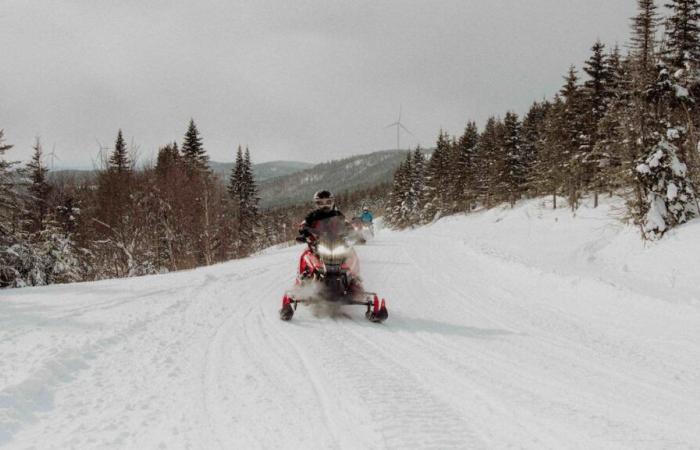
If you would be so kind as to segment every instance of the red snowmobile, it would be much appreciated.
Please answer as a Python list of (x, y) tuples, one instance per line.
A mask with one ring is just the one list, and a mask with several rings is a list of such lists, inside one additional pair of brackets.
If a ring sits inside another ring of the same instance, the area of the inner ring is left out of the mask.
[(364, 291), (359, 276), (359, 261), (357, 255), (347, 240), (349, 230), (343, 217), (335, 216), (318, 222), (313, 228), (307, 228), (309, 236), (306, 240), (308, 247), (301, 256), (298, 274), (294, 288), (284, 294), (280, 318), (286, 321), (291, 320), (299, 304), (328, 306), (334, 308), (346, 305), (357, 305), (366, 307), (365, 317), (372, 322), (383, 322), (389, 317), (384, 298), (380, 302), (378, 294)]

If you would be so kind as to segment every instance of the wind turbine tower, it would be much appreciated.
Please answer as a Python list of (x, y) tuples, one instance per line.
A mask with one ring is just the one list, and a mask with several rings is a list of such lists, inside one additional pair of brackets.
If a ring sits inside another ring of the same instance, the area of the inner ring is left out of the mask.
[(413, 133), (408, 130), (401, 122), (402, 110), (401, 106), (400, 108), (399, 115), (397, 121), (391, 124), (386, 126), (385, 129), (387, 128), (396, 127), (397, 139), (397, 149), (400, 149), (400, 133), (401, 129), (413, 136)]
[(61, 161), (61, 159), (56, 155), (55, 146), (56, 148), (55, 143), (52, 148), (52, 151), (46, 156), (49, 156), (51, 159), (51, 169), (49, 170), (53, 171), (54, 170), (54, 166), (55, 160), (57, 160)]

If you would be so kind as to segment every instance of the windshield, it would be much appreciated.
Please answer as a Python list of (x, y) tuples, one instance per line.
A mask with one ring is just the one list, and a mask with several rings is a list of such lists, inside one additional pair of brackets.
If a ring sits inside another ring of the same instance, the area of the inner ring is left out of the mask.
[(333, 240), (343, 239), (347, 234), (347, 226), (344, 217), (340, 216), (336, 216), (316, 221), (308, 230), (317, 238)]

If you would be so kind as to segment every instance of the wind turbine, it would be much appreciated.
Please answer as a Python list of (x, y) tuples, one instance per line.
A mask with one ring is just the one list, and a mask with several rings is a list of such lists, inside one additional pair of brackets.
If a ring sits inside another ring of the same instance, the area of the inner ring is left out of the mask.
[(397, 149), (400, 149), (400, 130), (402, 129), (414, 137), (413, 133), (408, 130), (401, 122), (402, 108), (400, 107), (399, 115), (397, 121), (391, 124), (386, 126), (385, 129), (387, 128), (396, 127), (397, 139)]
[(52, 147), (52, 151), (46, 155), (51, 158), (51, 171), (54, 171), (54, 164), (55, 160), (57, 160), (61, 161), (61, 159), (56, 155), (55, 148), (56, 147), (55, 144)]

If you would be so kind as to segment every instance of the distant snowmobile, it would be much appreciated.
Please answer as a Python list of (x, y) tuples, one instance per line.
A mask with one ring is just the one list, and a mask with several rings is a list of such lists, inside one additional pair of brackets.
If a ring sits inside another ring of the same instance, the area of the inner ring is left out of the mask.
[(359, 261), (355, 252), (348, 241), (348, 228), (345, 221), (342, 217), (335, 216), (318, 222), (313, 228), (306, 228), (309, 236), (306, 240), (308, 247), (301, 256), (298, 274), (294, 288), (284, 294), (280, 318), (286, 321), (291, 320), (299, 304), (340, 306), (347, 305), (357, 305), (367, 307), (365, 317), (372, 322), (383, 322), (389, 317), (384, 298), (380, 301), (378, 295), (364, 290), (359, 277)]
[(353, 241), (358, 244), (364, 244), (373, 237), (373, 231), (370, 223), (366, 223), (359, 217), (354, 217), (351, 222), (352, 228), (352, 232), (350, 238)]

